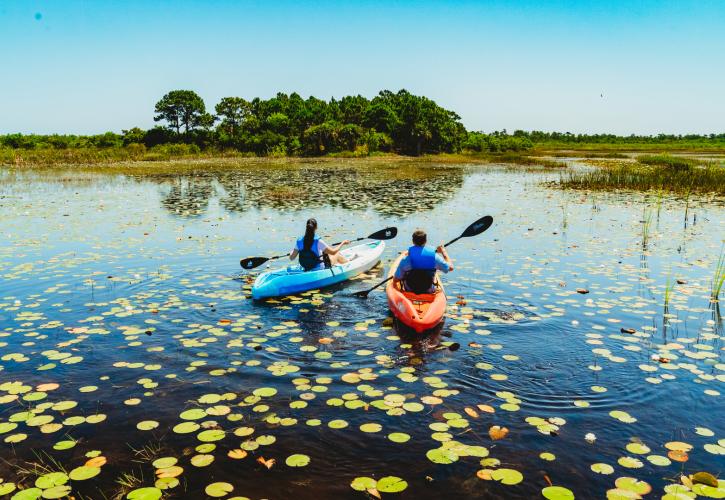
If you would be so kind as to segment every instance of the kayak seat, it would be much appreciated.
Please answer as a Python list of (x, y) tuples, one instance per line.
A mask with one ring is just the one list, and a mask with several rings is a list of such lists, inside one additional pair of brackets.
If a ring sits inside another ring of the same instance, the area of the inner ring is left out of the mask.
[(406, 291), (412, 292), (416, 294), (423, 294), (430, 293), (434, 283), (435, 275), (435, 270), (413, 269), (405, 274), (404, 280)]

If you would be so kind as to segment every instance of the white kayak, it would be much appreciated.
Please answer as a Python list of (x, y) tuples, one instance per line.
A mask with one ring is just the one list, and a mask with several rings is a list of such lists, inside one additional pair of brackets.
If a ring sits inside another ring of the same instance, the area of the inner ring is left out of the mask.
[(348, 280), (372, 268), (378, 263), (385, 248), (385, 241), (375, 241), (343, 249), (340, 253), (349, 261), (343, 264), (317, 270), (305, 271), (298, 264), (264, 272), (257, 277), (252, 287), (252, 299), (259, 299), (289, 295), (325, 287)]

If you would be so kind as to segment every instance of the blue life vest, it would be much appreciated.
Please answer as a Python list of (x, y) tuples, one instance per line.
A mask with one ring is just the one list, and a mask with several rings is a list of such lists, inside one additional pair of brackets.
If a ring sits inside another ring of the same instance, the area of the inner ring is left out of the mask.
[(418, 294), (428, 293), (433, 285), (436, 272), (436, 253), (434, 249), (427, 247), (411, 246), (408, 251), (408, 258), (412, 269), (406, 273), (404, 278), (405, 288), (409, 291)]
[(318, 252), (318, 245), (319, 237), (314, 237), (310, 249), (305, 249), (304, 244), (304, 237), (297, 239), (296, 247), (299, 255), (298, 255), (300, 265), (307, 271), (317, 268), (321, 262), (321, 257)]
[(436, 267), (436, 250), (430, 247), (422, 247), (414, 245), (408, 249), (409, 262), (414, 270), (417, 269), (435, 271)]

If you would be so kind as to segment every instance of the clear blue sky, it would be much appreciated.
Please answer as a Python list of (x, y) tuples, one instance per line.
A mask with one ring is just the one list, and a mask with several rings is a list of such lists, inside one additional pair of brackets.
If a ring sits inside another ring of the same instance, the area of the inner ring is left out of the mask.
[(169, 89), (194, 89), (211, 109), (222, 96), (269, 97), (280, 91), (326, 98), (358, 93), (372, 98), (381, 89), (404, 89), (427, 96), (460, 114), (467, 129), (490, 131), (515, 128), (580, 132), (651, 133), (696, 133), (725, 132), (725, 0), (493, 1), (238, 1), (78, 0), (72, 1), (0, 0), (0, 45), (2, 49), (0, 87), (0, 132), (89, 133), (153, 126), (153, 104)]

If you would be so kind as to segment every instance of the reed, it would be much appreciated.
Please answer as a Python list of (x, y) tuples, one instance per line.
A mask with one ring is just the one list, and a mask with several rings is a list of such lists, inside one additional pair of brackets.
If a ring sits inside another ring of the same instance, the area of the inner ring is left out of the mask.
[(714, 274), (711, 284), (711, 302), (718, 302), (720, 293), (725, 283), (725, 247), (721, 249), (720, 255), (717, 262)]
[(719, 195), (725, 195), (725, 166), (712, 163), (705, 166), (700, 166), (683, 169), (614, 161), (612, 165), (599, 168), (589, 171), (569, 171), (562, 173), (558, 185), (563, 188), (593, 190), (621, 190), (644, 191), (656, 190), (673, 192), (683, 194), (690, 192), (699, 194), (712, 193)]
[(653, 215), (651, 210), (647, 207), (643, 210), (642, 229), (642, 249), (647, 251), (650, 236), (651, 234), (651, 229), (652, 219)]
[(643, 164), (657, 166), (667, 167), (675, 169), (682, 169), (687, 170), (701, 163), (695, 160), (686, 158), (676, 157), (664, 154), (665, 155), (643, 155), (637, 157), (637, 161)]
[(664, 305), (665, 311), (669, 311), (669, 305), (670, 301), (674, 288), (676, 282), (672, 278), (671, 274), (668, 274), (665, 286), (664, 295)]

